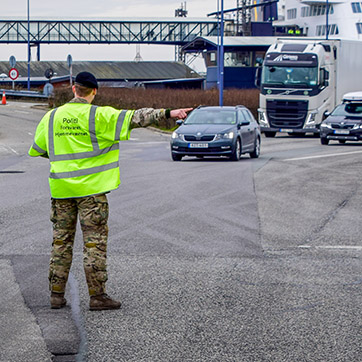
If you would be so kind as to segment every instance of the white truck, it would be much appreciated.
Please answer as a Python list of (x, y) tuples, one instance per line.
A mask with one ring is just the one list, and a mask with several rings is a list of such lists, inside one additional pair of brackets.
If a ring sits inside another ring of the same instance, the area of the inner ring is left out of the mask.
[(260, 88), (260, 100), (258, 112), (259, 124), (266, 137), (274, 137), (277, 132), (285, 132), (291, 134), (302, 135), (306, 133), (318, 134), (321, 123), (325, 117), (325, 113), (330, 112), (341, 100), (345, 93), (362, 89), (362, 41), (355, 40), (335, 39), (331, 40), (304, 38), (279, 38), (275, 43), (271, 45), (266, 53), (262, 69)]

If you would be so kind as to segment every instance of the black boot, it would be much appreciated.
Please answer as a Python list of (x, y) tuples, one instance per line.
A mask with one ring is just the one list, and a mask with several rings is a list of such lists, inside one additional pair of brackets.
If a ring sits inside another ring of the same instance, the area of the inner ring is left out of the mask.
[(64, 297), (64, 293), (59, 293), (51, 292), (50, 302), (51, 306), (51, 309), (59, 309), (65, 306), (66, 304), (66, 300)]
[(95, 296), (91, 296), (90, 299), (89, 309), (92, 310), (108, 310), (119, 309), (121, 305), (121, 303), (122, 302), (116, 301), (111, 298), (106, 294), (101, 294), (103, 295)]

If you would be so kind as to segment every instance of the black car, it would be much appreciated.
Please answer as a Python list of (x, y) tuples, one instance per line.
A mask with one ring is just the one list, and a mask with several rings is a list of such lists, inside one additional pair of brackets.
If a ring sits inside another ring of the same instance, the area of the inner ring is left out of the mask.
[(362, 97), (358, 100), (348, 100), (344, 99), (344, 103), (337, 106), (322, 123), (320, 129), (320, 136), (321, 144), (326, 145), (328, 144), (330, 140), (337, 140), (341, 143), (345, 143), (347, 141), (357, 141), (362, 140)]
[(233, 160), (238, 161), (243, 153), (249, 153), (251, 158), (255, 158), (259, 157), (260, 151), (260, 127), (249, 110), (243, 106), (226, 106), (222, 107), (216, 106), (212, 107), (199, 107), (190, 113), (184, 122), (178, 121), (180, 127), (172, 134), (171, 141), (171, 153), (173, 161), (179, 161), (185, 156), (195, 156), (199, 157), (210, 156), (226, 156)]

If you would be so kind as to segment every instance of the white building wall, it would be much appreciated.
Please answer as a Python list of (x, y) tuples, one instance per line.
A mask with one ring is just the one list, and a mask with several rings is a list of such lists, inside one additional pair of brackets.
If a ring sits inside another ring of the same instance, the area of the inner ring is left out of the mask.
[[(347, 0), (328, 0), (329, 6), (333, 6), (333, 13), (328, 14), (328, 22), (331, 27), (330, 28), (329, 38), (339, 38), (358, 39), (362, 40), (362, 2)], [(302, 17), (302, 7), (310, 7), (311, 11), (314, 7), (326, 5), (326, 1), (320, 0), (285, 0), (285, 5), (284, 14), (279, 15), (284, 15), (284, 19), (274, 23), (276, 25), (297, 25), (302, 28), (304, 34), (311, 37), (318, 36), (324, 37), (323, 31), (322, 27), (326, 25), (326, 14), (321, 15), (307, 16)], [(359, 2), (361, 9), (361, 13), (353, 13), (351, 4), (354, 2)], [(360, 30), (361, 34), (358, 33), (356, 23), (361, 23)], [(336, 25), (338, 28), (338, 33), (336, 33)], [(294, 18), (289, 18), (291, 14)], [(333, 35), (332, 29), (335, 33)]]

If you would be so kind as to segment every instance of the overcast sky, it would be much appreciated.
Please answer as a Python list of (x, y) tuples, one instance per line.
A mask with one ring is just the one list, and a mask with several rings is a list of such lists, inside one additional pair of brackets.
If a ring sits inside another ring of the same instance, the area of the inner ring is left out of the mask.
[[(175, 10), (185, 1), (161, 0), (72, 0), (30, 0), (30, 20), (45, 19), (49, 20), (58, 19), (72, 19), (93, 18), (100, 20), (107, 18), (114, 18), (145, 17), (151, 18), (174, 17)], [(68, 54), (72, 54), (73, 60), (133, 60), (136, 55), (136, 45), (40, 45), (41, 60), (66, 60)], [(27, 19), (27, 0), (0, 0), (0, 19)], [(140, 50), (143, 60), (174, 60), (174, 46), (161, 46), (141, 45)], [(217, 0), (187, 0), (186, 5), (188, 12), (188, 17), (206, 17), (207, 14), (217, 10)], [(10, 45), (0, 44), (0, 60), (8, 60), (11, 55), (15, 56), (17, 60), (27, 60), (27, 48), (26, 44), (18, 45)], [(236, 7), (236, 0), (224, 0), (224, 9)], [(197, 61), (191, 66), (198, 70), (203, 70), (203, 62)], [(32, 59), (35, 60), (37, 50), (33, 49)]]

